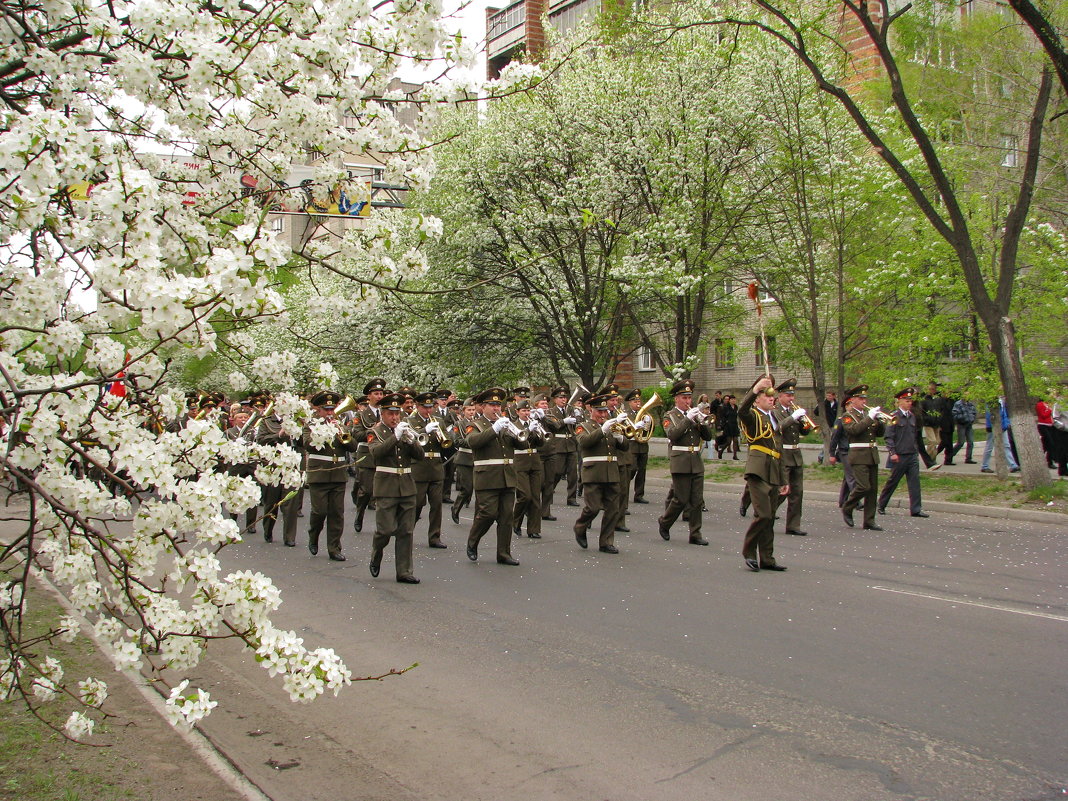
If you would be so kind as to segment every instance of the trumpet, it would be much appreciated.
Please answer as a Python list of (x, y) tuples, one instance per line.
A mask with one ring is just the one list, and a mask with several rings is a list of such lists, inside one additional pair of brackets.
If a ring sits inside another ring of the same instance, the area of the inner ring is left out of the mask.
[[(814, 422), (806, 412), (800, 419), (806, 425), (814, 432), (819, 430), (819, 425)], [(791, 403), (790, 408), (791, 411), (795, 411), (800, 407), (795, 403)]]
[(249, 418), (239, 431), (239, 436), (244, 436), (247, 431), (251, 428), (255, 431), (257, 431), (265, 418), (272, 413), (274, 405), (273, 399), (264, 410), (257, 410), (257, 412)]
[[(893, 418), (891, 414), (879, 410), (876, 415), (877, 419), (884, 423), (888, 423), (892, 422)], [(870, 414), (873, 408), (866, 404), (861, 408)]]
[(530, 432), (526, 429), (521, 429), (513, 423), (511, 421), (509, 425), (509, 430), (518, 443), (524, 445), (529, 441)]
[[(655, 421), (651, 413), (652, 409), (663, 405), (663, 400), (659, 393), (654, 393), (649, 400), (644, 403), (634, 415), (634, 425), (635, 433), (633, 439), (640, 443), (648, 443), (652, 437)], [(648, 426), (641, 428), (637, 428), (637, 423), (648, 418)]]

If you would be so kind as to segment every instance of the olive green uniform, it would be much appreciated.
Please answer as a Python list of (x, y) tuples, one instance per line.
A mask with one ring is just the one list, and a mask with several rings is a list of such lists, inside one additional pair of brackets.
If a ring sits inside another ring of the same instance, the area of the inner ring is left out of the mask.
[(380, 566), (383, 552), (391, 537), (395, 539), (396, 577), (400, 579), (413, 576), (413, 533), (416, 511), (416, 483), (413, 477), (412, 465), (424, 459), (424, 451), (418, 444), (398, 440), (391, 429), (381, 422), (374, 425), (369, 433), (368, 452), (373, 464), (373, 494), (376, 501), (375, 532), (372, 542), (372, 565)]

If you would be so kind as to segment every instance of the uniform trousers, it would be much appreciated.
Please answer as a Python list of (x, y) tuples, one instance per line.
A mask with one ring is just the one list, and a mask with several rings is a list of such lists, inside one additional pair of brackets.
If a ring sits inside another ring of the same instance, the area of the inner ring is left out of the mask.
[(620, 492), (618, 500), (619, 511), (617, 525), (621, 526), (625, 525), (627, 513), (629, 515), (630, 491), (630, 484), (633, 473), (633, 466), (629, 464), (619, 464), (619, 486)]
[(541, 516), (544, 517), (551, 515), (551, 507), (553, 494), (556, 478), (557, 462), (556, 455), (554, 454), (542, 458), (541, 512)]
[(620, 506), (619, 501), (620, 482), (616, 482), (587, 482), (583, 484), (583, 508), (574, 525), (576, 535), (585, 536), (592, 522), (599, 512), (603, 514), (600, 529), (599, 548), (614, 544), (614, 534), (616, 526), (620, 520), (619, 513)]
[(691, 541), (699, 539), (701, 535), (704, 480), (704, 473), (671, 473), (672, 484), (665, 511), (659, 522), (668, 528), (672, 526), (684, 509), (687, 513), (689, 528), (689, 537)]
[(278, 485), (264, 485), (262, 489), (263, 520), (263, 531), (265, 539), (270, 542), (273, 538), (273, 532), (279, 512), (279, 507), (283, 498), (289, 492), (289, 488)]
[(444, 464), (444, 477), (442, 489), (443, 499), (450, 498), (455, 479), (455, 473), (456, 465), (451, 457)]
[(840, 508), (844, 506), (850, 494), (853, 490), (855, 486), (855, 479), (852, 466), (847, 459), (839, 461), (843, 468), (844, 475), (840, 490), (838, 505)]
[(898, 462), (889, 462), (890, 474), (879, 496), (878, 506), (880, 510), (885, 508), (902, 478), (905, 478), (910, 500), (910, 512), (914, 515), (922, 511), (919, 460), (918, 453), (898, 454)]
[(576, 502), (579, 483), (577, 455), (576, 451), (564, 451), (556, 454), (556, 474), (553, 484), (553, 492), (560, 480), (566, 477), (567, 494), (566, 498), (567, 502), (572, 503)]
[(441, 542), (442, 501), (443, 495), (443, 481), (436, 481), (428, 482), (416, 481), (416, 519), (420, 519), (424, 506), (429, 506), (428, 517), (428, 543)]
[(344, 524), (344, 495), (347, 482), (320, 482), (307, 484), (311, 500), (311, 510), (309, 518), (309, 544), (318, 547), (319, 538), (325, 522), (327, 537), (327, 550), (330, 555), (337, 555), (341, 553), (341, 540)]
[(281, 505), (281, 511), (283, 518), (283, 540), (286, 545), (294, 546), (296, 542), (297, 521), (304, 504), (305, 489), (303, 485), (295, 490), (288, 490), (284, 496)]
[(742, 553), (744, 559), (756, 559), (761, 566), (775, 565), (774, 552), (774, 514), (779, 501), (780, 485), (772, 484), (755, 475), (746, 475), (746, 486), (750, 496), (753, 510), (753, 519), (744, 537)]
[[(367, 508), (373, 499), (373, 487), (375, 471), (373, 466), (369, 467), (359, 467), (358, 474), (359, 492), (355, 500), (356, 514), (356, 525), (362, 527), (364, 515)], [(367, 461), (371, 461), (371, 457), (367, 456)]]
[(380, 565), (383, 552), (391, 537), (395, 538), (396, 577), (400, 578), (413, 575), (413, 530), (415, 522), (416, 498), (410, 495), (401, 497), (381, 497), (376, 500), (375, 533), (372, 542), (372, 560)]
[(475, 514), (473, 523), (469, 533), (468, 546), (476, 549), (480, 541), (492, 525), (496, 522), (497, 545), (497, 559), (511, 558), (512, 519), (516, 492), (514, 488), (478, 489), (475, 494)]
[(843, 506), (843, 511), (850, 514), (863, 502), (864, 506), (864, 526), (870, 526), (875, 524), (875, 520), (878, 491), (878, 464), (854, 464), (852, 467), (855, 483), (854, 487)]
[(455, 477), (456, 491), (452, 506), (454, 513), (458, 514), (460, 510), (470, 503), (473, 492), (473, 466), (469, 465), (459, 464), (455, 466)]
[(541, 531), (542, 483), (542, 468), (540, 459), (535, 467), (517, 471), (516, 501), (513, 511), (513, 523), (515, 530), (520, 531), (526, 516), (528, 536), (539, 535)]
[(648, 452), (633, 453), (634, 463), (633, 494), (634, 501), (638, 501), (644, 499), (647, 467), (649, 457)]
[(787, 496), (777, 496), (776, 509), (785, 501), (787, 505), (786, 518), (786, 531), (801, 531), (802, 506), (803, 502), (803, 487), (804, 465), (796, 466), (784, 466), (785, 479), (789, 485), (789, 492)]

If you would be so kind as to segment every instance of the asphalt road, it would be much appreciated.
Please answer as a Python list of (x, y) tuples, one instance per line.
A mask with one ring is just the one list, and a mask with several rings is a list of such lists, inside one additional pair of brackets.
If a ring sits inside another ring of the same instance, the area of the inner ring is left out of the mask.
[[(618, 556), (579, 550), (570, 531), (576, 509), (558, 508), (541, 541), (517, 540), (518, 568), (495, 564), (490, 534), (475, 565), (463, 555), (470, 509), (459, 527), (445, 521), (446, 551), (427, 549), (424, 520), (416, 529), (416, 587), (395, 584), (391, 552), (378, 580), (368, 574), (370, 534), (345, 534), (346, 563), (309, 556), (302, 532), (297, 549), (253, 539), (224, 553), (228, 565), (273, 575), (286, 600), (275, 620), (299, 631), (308, 644), (336, 648), (356, 676), (420, 664), (406, 675), (354, 686), (308, 705), (291, 705), (275, 679), (234, 655), (232, 645), (212, 649), (199, 677), (221, 703), (203, 728), (216, 745), (275, 801), (366, 799), (656, 799), (990, 800), (1063, 798), (1068, 777), (1068, 538), (1063, 526), (944, 514), (922, 521), (899, 511), (880, 518), (884, 533), (846, 528), (830, 503), (809, 502), (805, 515), (808, 538), (778, 536), (776, 554), (788, 573), (749, 573), (738, 554), (744, 529), (735, 494), (709, 494), (704, 530), (711, 547), (689, 546), (680, 520), (667, 544), (656, 533), (657, 504), (632, 507), (631, 534), (617, 534)], [(650, 498), (662, 499), (666, 481), (652, 481)]]

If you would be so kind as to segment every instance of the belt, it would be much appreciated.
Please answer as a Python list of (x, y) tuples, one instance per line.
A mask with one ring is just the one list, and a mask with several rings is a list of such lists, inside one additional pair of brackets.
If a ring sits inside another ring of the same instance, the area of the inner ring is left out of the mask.
[(313, 462), (320, 464), (337, 465), (346, 463), (346, 461), (336, 456), (331, 457), (314, 455), (308, 455), (307, 460), (309, 465)]
[(515, 452), (517, 453), (521, 453), (530, 455), (534, 455), (538, 453), (537, 449), (531, 449), (529, 448), (521, 450)]
[(505, 465), (509, 465), (513, 464), (513, 460), (510, 458), (496, 458), (492, 459), (488, 459), (474, 460), (474, 466), (484, 466)]
[(594, 456), (586, 456), (582, 457), (582, 462), (611, 462), (618, 461), (617, 457), (612, 455), (598, 455)]
[(857, 448), (878, 448), (878, 443), (849, 443), (850, 449)]
[(461, 453), (465, 453), (469, 454), (473, 453), (472, 449), (468, 448), (461, 447), (456, 450)]
[(765, 446), (749, 444), (749, 449), (764, 453), (777, 459), (781, 458), (781, 454), (779, 452)]
[(358, 451), (359, 450), (367, 450), (369, 447), (369, 443), (365, 442), (360, 442), (357, 446)]
[(800, 445), (784, 444), (781, 446), (783, 450), (800, 450)]
[(403, 475), (407, 474), (411, 472), (411, 468), (401, 467), (376, 466), (374, 471), (392, 474)]
[(694, 453), (699, 452), (703, 447), (699, 445), (689, 446), (685, 446), (669, 445), (669, 450), (674, 451)]
[(429, 458), (435, 458), (440, 457), (440, 453), (435, 451), (424, 451), (424, 457)]

